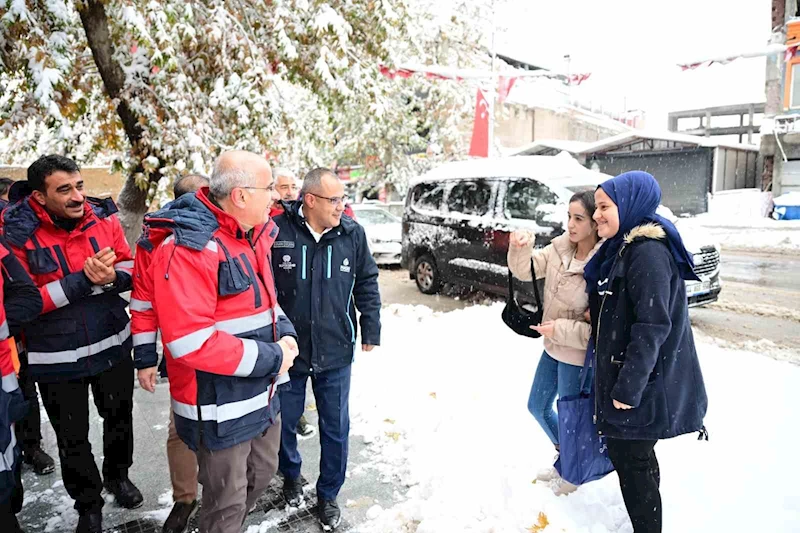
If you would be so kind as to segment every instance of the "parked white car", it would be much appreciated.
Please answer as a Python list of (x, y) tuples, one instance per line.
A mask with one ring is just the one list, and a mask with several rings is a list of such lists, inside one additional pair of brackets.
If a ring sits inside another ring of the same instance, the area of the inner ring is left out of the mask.
[(364, 227), (369, 242), (371, 254), (379, 265), (400, 264), (402, 244), (402, 229), (401, 220), (384, 209), (374, 204), (351, 204), (358, 223)]

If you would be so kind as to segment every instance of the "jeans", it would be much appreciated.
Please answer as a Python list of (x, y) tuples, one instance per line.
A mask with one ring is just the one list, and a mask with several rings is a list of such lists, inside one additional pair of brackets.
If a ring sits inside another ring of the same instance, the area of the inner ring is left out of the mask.
[[(557, 446), (559, 441), (558, 417), (553, 408), (555, 398), (579, 394), (582, 367), (560, 362), (552, 358), (547, 352), (543, 352), (536, 371), (528, 402), (528, 410), (541, 426), (553, 444)], [(591, 376), (587, 376), (587, 385), (591, 383)]]
[(660, 494), (660, 469), (654, 450), (657, 440), (627, 440), (608, 438), (607, 443), (609, 457), (618, 474), (623, 498), (634, 529), (634, 533), (662, 533), (662, 504)]
[[(311, 375), (312, 385), (317, 406), (321, 447), (320, 468), (320, 475), (316, 486), (319, 499), (330, 501), (335, 500), (344, 482), (348, 458), (349, 418), (349, 401), (351, 366), (348, 366)], [(304, 374), (295, 374), (290, 371), (290, 387), (283, 387), (279, 389), (282, 416), (283, 420), (279, 461), (279, 468), (286, 478), (295, 479), (300, 477), (302, 460), (298, 450), (296, 428), (300, 417), (305, 409), (306, 382), (309, 376)]]

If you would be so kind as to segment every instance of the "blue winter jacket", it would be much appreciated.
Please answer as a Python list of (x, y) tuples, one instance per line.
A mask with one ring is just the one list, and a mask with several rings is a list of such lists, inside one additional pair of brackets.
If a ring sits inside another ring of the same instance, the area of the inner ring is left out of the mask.
[[(633, 229), (627, 236), (609, 276), (607, 290), (601, 295), (594, 289), (590, 294), (590, 308), (596, 346), (596, 367), (595, 372), (597, 426), (600, 433), (613, 438), (632, 439), (662, 439), (702, 430), (708, 402), (689, 319), (684, 281), (669, 250), (664, 242), (665, 232), (659, 225), (647, 224)], [(629, 410), (615, 409), (613, 399), (634, 407)]]
[(299, 212), (303, 200), (285, 205), (285, 212), (273, 219), (280, 229), (278, 240), (273, 245), (272, 259), (279, 304), (294, 325), (298, 334), (300, 354), (291, 369), (292, 373), (315, 373), (341, 368), (352, 363), (357, 338), (356, 307), (361, 314), (361, 344), (380, 345), (380, 315), (381, 303), (378, 284), (378, 268), (371, 254), (364, 229), (349, 217), (342, 215), (340, 224), (323, 235), (319, 243), (315, 241)]

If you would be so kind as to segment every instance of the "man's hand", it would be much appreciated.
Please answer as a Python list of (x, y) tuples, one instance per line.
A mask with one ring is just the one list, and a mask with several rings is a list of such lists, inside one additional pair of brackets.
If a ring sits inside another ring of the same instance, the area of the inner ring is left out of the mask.
[(632, 406), (619, 402), (616, 400), (612, 399), (613, 403), (613, 406), (617, 409), (623, 410), (627, 410), (632, 409)]
[(281, 375), (287, 372), (293, 365), (295, 358), (299, 355), (299, 351), (296, 340), (292, 337), (286, 336), (280, 339), (277, 344), (281, 347), (283, 357), (281, 366), (278, 374)]
[(116, 256), (114, 251), (112, 247), (108, 247), (101, 250), (94, 255), (94, 258), (98, 260), (108, 267), (113, 267), (116, 260)]
[(551, 338), (554, 336), (555, 322), (553, 321), (546, 321), (537, 326), (530, 326), (530, 330), (531, 329), (540, 333), (543, 337), (547, 338)]
[(137, 375), (140, 386), (145, 390), (151, 393), (155, 393), (155, 389), (157, 374), (157, 366), (149, 368), (138, 370)]
[(524, 230), (517, 230), (511, 233), (509, 242), (511, 246), (516, 247), (526, 247), (531, 246), (534, 240), (534, 235), (530, 231)]
[(95, 257), (88, 257), (84, 265), (84, 272), (89, 280), (95, 285), (102, 286), (115, 281), (117, 276), (112, 264), (112, 266), (108, 266), (100, 260)]
[(362, 345), (362, 351), (364, 352), (368, 352), (372, 351), (375, 347), (375, 345), (363, 344)]
[(590, 311), (588, 308), (584, 313), (584, 317), (586, 322), (590, 324), (591, 324), (591, 316)]

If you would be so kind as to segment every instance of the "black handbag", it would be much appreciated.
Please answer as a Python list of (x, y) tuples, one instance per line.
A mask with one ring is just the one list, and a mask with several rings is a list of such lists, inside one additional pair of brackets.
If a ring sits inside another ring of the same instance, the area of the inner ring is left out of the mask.
[(542, 335), (534, 330), (530, 329), (530, 326), (542, 324), (543, 316), (543, 307), (536, 277), (533, 259), (531, 259), (531, 273), (533, 281), (535, 300), (537, 311), (530, 311), (522, 307), (514, 296), (513, 276), (509, 267), (508, 276), (508, 288), (509, 294), (506, 305), (502, 313), (502, 318), (505, 324), (517, 334), (533, 338), (538, 338)]

